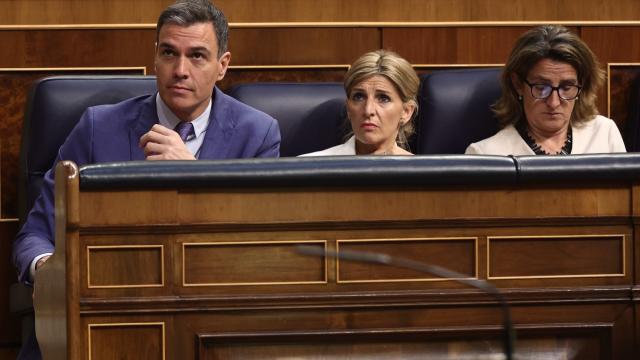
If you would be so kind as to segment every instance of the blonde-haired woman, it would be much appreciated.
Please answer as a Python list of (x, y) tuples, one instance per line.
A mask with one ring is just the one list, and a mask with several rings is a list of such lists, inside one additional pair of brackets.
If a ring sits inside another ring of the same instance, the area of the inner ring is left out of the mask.
[(419, 86), (419, 78), (409, 63), (404, 59), (393, 52), (382, 50), (377, 50), (363, 55), (352, 64), (345, 76), (344, 85), (347, 96), (346, 106), (348, 119), (353, 134), (344, 144), (320, 151), (302, 155), (307, 156), (356, 155), (411, 155), (407, 139), (414, 133), (413, 120), (417, 112), (417, 94)]

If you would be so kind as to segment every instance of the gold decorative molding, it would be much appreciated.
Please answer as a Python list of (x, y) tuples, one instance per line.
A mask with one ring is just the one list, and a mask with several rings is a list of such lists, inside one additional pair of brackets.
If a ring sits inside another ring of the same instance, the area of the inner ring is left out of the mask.
[[(622, 234), (590, 234), (588, 235), (535, 235), (501, 236), (487, 236), (487, 251), (486, 255), (487, 277), (488, 280), (507, 280), (540, 279), (552, 279), (575, 278), (589, 278), (612, 277), (626, 277), (626, 235)], [(491, 263), (490, 258), (491, 244), (491, 240), (508, 239), (541, 239), (545, 240), (562, 239), (595, 238), (601, 238), (604, 237), (617, 237), (621, 238), (621, 243), (622, 273), (600, 274), (579, 274), (557, 275), (544, 275), (522, 276), (491, 276)]]
[(449, 278), (422, 278), (394, 279), (359, 280), (340, 280), (340, 259), (336, 259), (336, 283), (340, 284), (357, 283), (387, 283), (410, 282), (423, 282), (446, 281), (454, 281), (466, 279), (478, 279), (479, 269), (479, 262), (478, 237), (440, 237), (436, 238), (409, 238), (369, 239), (340, 239), (336, 240), (336, 252), (340, 254), (340, 243), (355, 243), (378, 242), (404, 242), (421, 241), (425, 242), (434, 241), (474, 241), (474, 253), (475, 273), (473, 277), (451, 279)]
[[(351, 64), (315, 64), (303, 65), (289, 64), (287, 65), (230, 65), (228, 69), (235, 70), (319, 70), (348, 70)], [(496, 64), (492, 63), (490, 64), (412, 64), (413, 69), (454, 69), (477, 68), (484, 68), (503, 67), (505, 64)]]
[(141, 75), (147, 75), (147, 70), (145, 66), (140, 66), (138, 67), (55, 67), (27, 68), (29, 67), (21, 68), (0, 68), (0, 72), (35, 72), (58, 71), (62, 72), (67, 71), (78, 71), (76, 72), (85, 71), (141, 71)]
[[(527, 27), (549, 24), (553, 24), (569, 26), (640, 26), (640, 21), (555, 21), (469, 21), (417, 22), (413, 21), (403, 22), (309, 22), (241, 22), (229, 23), (230, 29), (263, 28), (345, 28), (350, 27), (369, 28), (386, 27), (390, 28), (425, 27), (510, 27), (518, 26)], [(46, 24), (0, 25), (0, 31), (33, 30), (77, 30), (89, 29), (93, 30), (148, 29), (156, 29), (156, 23), (127, 23), (101, 24)]]
[(122, 323), (100, 323), (88, 324), (88, 332), (87, 330), (88, 344), (87, 348), (88, 354), (88, 359), (92, 360), (91, 353), (92, 348), (91, 345), (92, 341), (91, 339), (92, 329), (94, 328), (123, 327), (145, 327), (160, 326), (161, 328), (162, 337), (161, 341), (162, 345), (162, 359), (165, 360), (166, 358), (166, 337), (165, 322), (124, 322)]
[(326, 253), (327, 245), (327, 240), (302, 240), (298, 241), (265, 241), (217, 242), (182, 243), (182, 259), (181, 263), (182, 279), (182, 287), (192, 287), (213, 286), (217, 287), (226, 286), (250, 286), (257, 285), (261, 286), (268, 285), (299, 285), (322, 284), (328, 284), (328, 269), (327, 258), (324, 256), (324, 280), (316, 281), (284, 281), (262, 282), (246, 282), (224, 283), (187, 283), (186, 278), (186, 266), (185, 251), (186, 247), (213, 246), (217, 246), (232, 245), (236, 246), (251, 245), (282, 245), (313, 244), (322, 245)]
[(320, 64), (313, 64), (311, 65), (230, 65), (228, 69), (235, 70), (298, 70), (337, 69), (341, 69), (347, 70), (350, 65), (348, 64), (328, 64), (324, 65)]
[[(165, 283), (165, 275), (164, 252), (164, 245), (92, 245), (86, 247), (87, 277), (87, 287), (90, 289), (112, 289), (135, 288), (164, 287)], [(146, 284), (124, 285), (91, 285), (90, 267), (91, 261), (90, 252), (93, 250), (101, 251), (99, 250), (138, 249), (155, 249), (160, 248), (160, 276), (161, 282), (158, 284)]]

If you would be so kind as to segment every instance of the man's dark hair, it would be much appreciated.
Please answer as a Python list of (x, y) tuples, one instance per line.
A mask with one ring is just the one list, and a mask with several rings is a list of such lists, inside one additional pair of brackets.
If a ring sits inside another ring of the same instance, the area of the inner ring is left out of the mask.
[(159, 33), (163, 25), (168, 24), (174, 24), (182, 26), (188, 26), (199, 23), (212, 23), (215, 30), (218, 46), (218, 58), (222, 56), (227, 50), (228, 36), (228, 23), (223, 13), (208, 0), (180, 0), (175, 3), (164, 10), (160, 15), (158, 19), (156, 33), (156, 42), (159, 38)]

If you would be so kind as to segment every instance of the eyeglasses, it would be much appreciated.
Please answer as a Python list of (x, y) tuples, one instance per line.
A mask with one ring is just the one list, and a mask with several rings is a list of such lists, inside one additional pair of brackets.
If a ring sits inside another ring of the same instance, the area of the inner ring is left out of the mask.
[(547, 84), (532, 84), (524, 78), (524, 82), (530, 87), (532, 96), (537, 99), (546, 99), (551, 95), (553, 91), (557, 91), (560, 98), (564, 100), (572, 100), (576, 99), (579, 95), (581, 91), (582, 87), (577, 85), (563, 85), (555, 87)]

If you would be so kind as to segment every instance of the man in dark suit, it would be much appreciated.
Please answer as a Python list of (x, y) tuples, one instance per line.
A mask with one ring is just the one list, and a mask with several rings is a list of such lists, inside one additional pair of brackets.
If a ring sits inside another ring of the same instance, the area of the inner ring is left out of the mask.
[[(56, 161), (71, 160), (80, 165), (104, 162), (136, 160), (179, 160), (272, 157), (279, 156), (280, 134), (277, 122), (272, 118), (227, 96), (215, 87), (215, 83), (224, 77), (229, 65), (231, 55), (227, 50), (228, 25), (223, 13), (207, 0), (190, 0), (177, 3), (169, 7), (160, 15), (157, 25), (155, 60), (158, 94), (136, 97), (117, 104), (92, 107), (87, 110), (60, 149)], [(19, 272), (20, 282), (33, 283), (35, 271), (54, 253), (54, 176), (52, 168), (45, 175), (41, 194), (36, 201), (14, 243), (13, 260)], [(37, 354), (20, 358), (40, 358)]]

